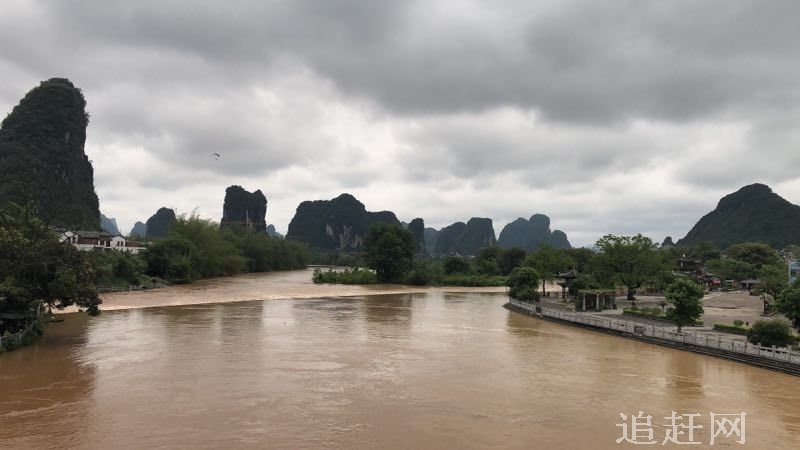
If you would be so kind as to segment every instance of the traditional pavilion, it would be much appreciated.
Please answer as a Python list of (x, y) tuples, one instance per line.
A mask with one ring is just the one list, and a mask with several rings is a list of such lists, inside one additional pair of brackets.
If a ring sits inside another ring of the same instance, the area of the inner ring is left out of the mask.
[(578, 274), (576, 270), (573, 269), (565, 273), (560, 273), (555, 277), (561, 279), (556, 283), (562, 287), (562, 294), (561, 298), (566, 299), (568, 294), (571, 283), (577, 278)]
[(591, 309), (599, 311), (605, 309), (610, 309), (615, 307), (616, 292), (613, 290), (586, 290), (580, 292), (579, 299), (576, 299), (575, 306), (575, 311), (586, 311)]

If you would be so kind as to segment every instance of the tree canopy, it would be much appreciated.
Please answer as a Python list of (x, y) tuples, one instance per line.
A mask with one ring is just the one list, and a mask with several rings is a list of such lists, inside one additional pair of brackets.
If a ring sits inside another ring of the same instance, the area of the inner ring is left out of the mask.
[(767, 347), (785, 347), (795, 342), (792, 338), (789, 325), (785, 321), (779, 320), (758, 320), (747, 330), (747, 338), (750, 343)]
[(244, 272), (261, 272), (305, 267), (309, 258), (308, 252), (304, 245), (297, 242), (273, 238), (265, 232), (250, 232), (242, 227), (220, 229), (216, 223), (193, 216), (176, 218), (166, 238), (154, 242), (144, 254), (148, 273), (178, 283), (188, 283), (197, 279), (232, 275)]
[(93, 271), (83, 254), (72, 245), (60, 242), (57, 236), (43, 222), (33, 215), (31, 208), (8, 204), (0, 210), (0, 294), (0, 312), (27, 315), (34, 314), (39, 305), (60, 309), (73, 305), (86, 309), (92, 315), (98, 314), (100, 301), (96, 291)]
[(374, 269), (379, 280), (383, 282), (398, 282), (411, 267), (414, 251), (413, 234), (397, 225), (382, 223), (377, 223), (372, 225), (364, 241), (365, 249), (365, 257), (368, 267)]
[(88, 115), (85, 110), (86, 103), (81, 91), (68, 80), (61, 78), (53, 78), (43, 82), (28, 93), (2, 122), (0, 132), (0, 202), (13, 202), (20, 205), (31, 205), (38, 217), (48, 225), (100, 230), (98, 199), (93, 184), (93, 167), (84, 151)]
[(667, 317), (671, 319), (678, 327), (680, 333), (683, 326), (692, 324), (703, 315), (702, 300), (704, 293), (703, 287), (694, 281), (686, 278), (679, 278), (669, 285), (666, 291), (665, 297), (672, 306), (667, 312)]
[(546, 282), (552, 282), (560, 272), (566, 272), (575, 266), (575, 263), (569, 255), (566, 249), (558, 249), (545, 244), (541, 244), (537, 251), (529, 255), (525, 259), (524, 266), (536, 269), (544, 282), (542, 284), (542, 292), (544, 295)]
[(539, 300), (538, 288), (540, 277), (537, 271), (530, 267), (518, 267), (512, 271), (508, 278), (507, 285), (509, 288), (508, 296), (514, 299), (531, 302)]
[(782, 291), (776, 298), (776, 308), (781, 312), (792, 322), (793, 327), (800, 331), (800, 288), (796, 287), (790, 287)]
[(593, 265), (597, 271), (605, 274), (616, 282), (629, 288), (627, 298), (631, 300), (635, 299), (634, 290), (657, 276), (664, 268), (661, 256), (657, 250), (657, 245), (649, 238), (638, 234), (634, 236), (626, 236), (606, 235), (596, 242), (596, 246), (599, 252), (594, 256)]

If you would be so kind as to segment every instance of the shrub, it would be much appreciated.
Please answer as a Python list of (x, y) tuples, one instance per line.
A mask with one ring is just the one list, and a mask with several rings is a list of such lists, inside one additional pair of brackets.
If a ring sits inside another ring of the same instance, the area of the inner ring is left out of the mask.
[(488, 287), (498, 287), (506, 285), (508, 278), (503, 276), (473, 275), (457, 274), (455, 275), (446, 275), (441, 278), (441, 285), (448, 286)]
[(509, 276), (507, 282), (509, 289), (509, 297), (519, 300), (526, 301), (539, 301), (539, 296), (538, 292), (539, 274), (535, 269), (528, 267), (518, 267), (513, 270)]
[[(718, 331), (731, 333), (735, 334), (746, 335), (748, 330), (740, 326), (733, 326), (722, 324), (715, 324), (713, 328), (714, 331)], [(739, 322), (743, 324), (740, 320)]]
[(339, 271), (315, 269), (312, 277), (312, 281), (317, 284), (321, 283), (338, 284), (374, 284), (379, 283), (374, 272), (364, 269), (354, 268), (351, 270), (347, 269), (343, 271)]
[(788, 323), (780, 320), (773, 320), (769, 321), (763, 320), (759, 320), (751, 326), (747, 333), (747, 338), (750, 343), (768, 347), (784, 347), (792, 344), (794, 340), (791, 335), (791, 331)]
[(740, 320), (736, 319), (738, 320), (734, 320), (733, 323), (735, 327), (742, 327), (744, 324), (744, 322)]
[(445, 259), (443, 266), (443, 270), (445, 275), (460, 274), (467, 274), (471, 272), (471, 268), (468, 262), (459, 257), (452, 257), (452, 256)]

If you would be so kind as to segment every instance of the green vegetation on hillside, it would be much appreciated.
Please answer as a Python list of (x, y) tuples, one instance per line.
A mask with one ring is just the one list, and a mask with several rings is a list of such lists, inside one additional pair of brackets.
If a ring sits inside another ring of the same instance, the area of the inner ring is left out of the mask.
[(375, 223), (386, 223), (399, 226), (400, 222), (393, 213), (388, 211), (374, 212), (368, 212), (363, 204), (351, 195), (345, 193), (331, 200), (305, 201), (299, 205), (295, 214), (289, 225), (286, 239), (304, 242), (314, 251), (339, 252), (359, 251), (363, 249), (363, 243), (371, 225)]
[(0, 130), (0, 203), (11, 202), (21, 205), (32, 205), (38, 217), (48, 225), (52, 226), (100, 230), (98, 199), (94, 189), (92, 165), (84, 151), (88, 115), (85, 110), (86, 103), (80, 90), (67, 79), (55, 78), (43, 82), (28, 93), (3, 121)]
[(156, 213), (148, 219), (145, 225), (146, 235), (147, 239), (155, 239), (162, 238), (167, 236), (172, 226), (177, 220), (174, 210), (163, 207), (158, 209)]
[(722, 198), (715, 209), (701, 218), (683, 239), (678, 241), (677, 246), (688, 246), (705, 241), (710, 242), (720, 248), (743, 242), (763, 242), (775, 248), (782, 248), (787, 245), (795, 244), (800, 236), (800, 207), (789, 202), (773, 192), (768, 186), (761, 184), (752, 184)]
[(267, 199), (260, 190), (250, 193), (237, 184), (226, 188), (223, 209), (223, 215), (219, 225), (223, 228), (230, 227), (239, 227), (249, 231), (262, 232), (266, 231), (266, 223)]
[(463, 256), (470, 256), (477, 255), (481, 249), (498, 245), (497, 244), (491, 218), (483, 218), (473, 217), (465, 224), (462, 222), (457, 222), (444, 228), (439, 232), (434, 251), (440, 254), (459, 254)]

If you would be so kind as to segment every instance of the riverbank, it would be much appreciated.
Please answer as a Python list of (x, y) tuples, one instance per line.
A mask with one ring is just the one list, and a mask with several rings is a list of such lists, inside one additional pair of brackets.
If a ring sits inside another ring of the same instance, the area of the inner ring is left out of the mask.
[[(185, 285), (174, 285), (146, 291), (115, 292), (102, 294), (101, 298), (103, 302), (100, 306), (101, 311), (201, 304), (226, 303), (260, 300), (297, 299), (328, 297), (350, 297), (372, 295), (446, 292), (505, 293), (506, 287), (468, 287), (448, 286), (434, 287), (378, 284), (370, 285), (352, 285), (314, 284), (312, 280), (313, 268), (296, 270), (249, 274), (201, 280)], [(57, 313), (68, 313), (77, 312), (77, 308), (68, 308)]]
[(620, 320), (609, 320), (593, 316), (536, 308), (513, 300), (503, 305), (505, 309), (521, 314), (552, 322), (579, 327), (649, 343), (716, 357), (760, 367), (793, 375), (800, 376), (800, 353), (786, 350), (762, 347), (734, 340), (728, 341), (710, 339), (706, 336), (687, 333), (680, 334), (660, 327), (653, 327)]

